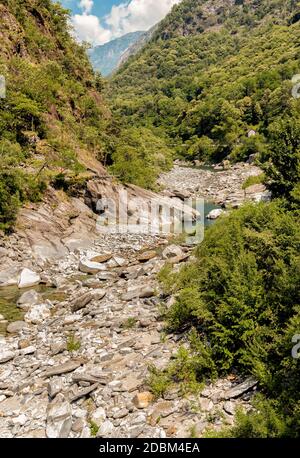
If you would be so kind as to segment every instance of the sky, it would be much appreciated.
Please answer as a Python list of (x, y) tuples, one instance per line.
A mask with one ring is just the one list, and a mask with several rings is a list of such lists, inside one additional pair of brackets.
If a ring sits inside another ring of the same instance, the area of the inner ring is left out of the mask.
[(87, 41), (94, 45), (100, 45), (126, 34), (130, 32), (147, 30), (162, 19), (171, 10), (172, 6), (180, 2), (182, 0), (60, 0), (64, 7), (69, 8), (72, 12), (72, 16), (71, 20), (77, 38), (81, 41)]

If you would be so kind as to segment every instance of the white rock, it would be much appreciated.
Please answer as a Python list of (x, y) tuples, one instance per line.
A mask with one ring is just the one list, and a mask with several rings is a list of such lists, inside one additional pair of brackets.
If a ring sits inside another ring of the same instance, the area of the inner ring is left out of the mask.
[(175, 245), (171, 245), (167, 247), (166, 247), (162, 254), (163, 258), (165, 259), (169, 259), (175, 257), (184, 255), (182, 250), (179, 246)]
[(53, 398), (59, 393), (62, 391), (63, 385), (62, 379), (61, 377), (57, 377), (50, 380), (48, 384), (48, 393), (51, 398)]
[(29, 346), (25, 348), (21, 350), (20, 349), (20, 354), (23, 355), (27, 355), (32, 354), (36, 352), (36, 347), (34, 346)]
[(26, 314), (24, 318), (26, 322), (28, 322), (34, 324), (39, 324), (43, 323), (44, 320), (50, 317), (51, 313), (50, 312), (49, 305), (47, 304), (40, 304), (32, 307)]
[(98, 407), (93, 413), (91, 417), (92, 421), (99, 427), (101, 426), (106, 419), (106, 414), (105, 410), (101, 407)]
[(25, 414), (21, 414), (17, 417), (15, 419), (14, 417), (12, 421), (14, 425), (18, 425), (22, 426), (26, 424), (27, 418)]
[(19, 288), (25, 288), (35, 286), (39, 284), (41, 280), (40, 275), (34, 272), (27, 268), (24, 268), (21, 273), (20, 275), (20, 279), (18, 285)]
[(98, 434), (97, 432), (97, 437), (106, 437), (114, 431), (114, 426), (112, 422), (108, 420), (107, 420), (103, 422), (99, 429)]
[(49, 404), (47, 411), (47, 421), (46, 434), (48, 438), (68, 438), (71, 430), (72, 424), (72, 411), (71, 406), (68, 402), (63, 400), (63, 396), (58, 395), (55, 401)]
[(11, 360), (16, 356), (15, 352), (7, 350), (4, 350), (0, 352), (0, 364), (5, 363)]
[(214, 210), (213, 210), (208, 214), (206, 218), (212, 220), (218, 219), (224, 212), (224, 210), (220, 209), (216, 209)]
[(4, 287), (8, 286), (17, 285), (19, 281), (20, 273), (20, 269), (16, 267), (10, 267), (5, 270), (0, 272), (0, 287)]
[(98, 272), (107, 270), (106, 266), (100, 263), (89, 261), (91, 260), (85, 260), (83, 258), (80, 262), (79, 266), (79, 270), (84, 273), (96, 274)]
[(32, 305), (35, 305), (41, 302), (41, 300), (42, 296), (34, 290), (30, 290), (23, 293), (21, 297), (18, 299), (17, 306), (22, 309), (26, 311), (28, 311)]

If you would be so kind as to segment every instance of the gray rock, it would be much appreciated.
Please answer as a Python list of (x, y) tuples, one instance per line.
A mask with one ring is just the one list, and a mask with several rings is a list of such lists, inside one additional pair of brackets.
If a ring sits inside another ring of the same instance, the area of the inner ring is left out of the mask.
[(121, 296), (121, 300), (125, 301), (129, 301), (136, 298), (147, 298), (151, 297), (155, 295), (155, 291), (154, 288), (148, 287), (137, 287), (131, 290), (130, 290), (126, 293)]
[(224, 212), (224, 210), (220, 209), (215, 209), (211, 211), (206, 217), (207, 219), (214, 220), (218, 219)]
[(48, 393), (51, 398), (56, 398), (54, 397), (62, 391), (63, 384), (61, 378), (57, 378), (50, 380), (48, 384)]
[(113, 416), (114, 419), (121, 419), (127, 416), (129, 413), (128, 409), (124, 408), (123, 408), (119, 410), (114, 413)]
[(115, 429), (113, 424), (111, 421), (107, 420), (103, 422), (100, 427), (97, 434), (97, 438), (104, 438), (108, 436), (113, 433), (114, 429)]
[(0, 273), (0, 287), (5, 287), (15, 285), (17, 285), (19, 281), (20, 275), (20, 268), (18, 267), (9, 267), (2, 271)]
[(106, 295), (106, 291), (102, 289), (98, 289), (93, 291), (88, 291), (88, 292), (75, 299), (71, 302), (71, 306), (72, 312), (75, 312), (80, 310), (86, 307), (92, 300), (96, 300), (98, 301), (102, 299)]
[(224, 393), (224, 399), (227, 400), (236, 398), (247, 392), (251, 390), (256, 386), (258, 382), (254, 379), (254, 378), (250, 377), (247, 379), (242, 383), (232, 388)]
[(22, 309), (26, 311), (28, 311), (30, 308), (32, 306), (42, 302), (42, 296), (34, 290), (29, 290), (31, 291), (27, 291), (21, 295), (22, 296), (18, 299), (17, 306)]
[(48, 438), (68, 438), (71, 431), (72, 423), (72, 409), (70, 404), (66, 401), (62, 395), (58, 395), (53, 402), (49, 404), (47, 411), (47, 421), (46, 434)]
[(56, 366), (53, 367), (49, 369), (44, 373), (44, 377), (48, 378), (57, 375), (65, 374), (73, 371), (80, 367), (82, 363), (81, 361), (76, 360), (72, 361), (72, 360), (66, 363)]
[(229, 414), (230, 415), (234, 415), (235, 413), (235, 409), (236, 411), (235, 405), (234, 403), (230, 401), (226, 401), (224, 404), (223, 408), (225, 412)]
[(21, 332), (27, 325), (24, 321), (16, 321), (11, 323), (10, 323), (7, 328), (7, 332), (11, 334), (17, 334)]
[(175, 257), (180, 257), (184, 255), (183, 251), (179, 246), (175, 245), (171, 245), (167, 247), (166, 247), (163, 252), (162, 255), (164, 259), (169, 259)]
[(6, 350), (0, 352), (0, 364), (6, 363), (7, 362), (13, 359), (16, 355), (16, 353), (12, 351)]

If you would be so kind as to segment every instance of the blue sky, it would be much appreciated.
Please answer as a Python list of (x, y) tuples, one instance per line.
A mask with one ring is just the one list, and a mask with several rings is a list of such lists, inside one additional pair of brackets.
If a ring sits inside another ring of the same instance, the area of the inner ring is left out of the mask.
[[(111, 9), (113, 5), (119, 5), (123, 3), (128, 3), (124, 0), (95, 0), (92, 8), (91, 13), (101, 18), (110, 13)], [(79, 1), (81, 0), (61, 0), (61, 2), (65, 7), (70, 9), (76, 14), (80, 14), (82, 10), (79, 6)]]
[(100, 45), (126, 34), (127, 33), (140, 30), (144, 31), (150, 28), (166, 16), (173, 6), (182, 0), (60, 0), (64, 7), (69, 8), (72, 12), (72, 17), (71, 19), (75, 34), (80, 41), (86, 41), (94, 45)]

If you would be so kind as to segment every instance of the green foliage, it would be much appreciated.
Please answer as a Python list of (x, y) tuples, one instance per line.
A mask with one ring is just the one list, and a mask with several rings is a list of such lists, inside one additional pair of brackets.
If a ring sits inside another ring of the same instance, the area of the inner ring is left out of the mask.
[(98, 432), (100, 428), (99, 427), (94, 421), (90, 420), (89, 423), (91, 434), (92, 437), (96, 437)]
[[(219, 161), (228, 156), (234, 161), (246, 160), (253, 153), (265, 154), (272, 139), (268, 127), (286, 114), (295, 116), (299, 119), (299, 102), (292, 97), (292, 77), (299, 72), (299, 23), (289, 20), (299, 12), (299, 3), (292, 0), (256, 1), (238, 2), (225, 9), (220, 2), (185, 0), (174, 8), (172, 12), (159, 26), (150, 43), (123, 65), (113, 78), (109, 92), (113, 102), (113, 111), (122, 124), (160, 128), (155, 132), (175, 149), (178, 155), (194, 160)], [(255, 130), (257, 135), (248, 137), (250, 130)]]
[(265, 182), (266, 177), (264, 173), (261, 173), (263, 174), (248, 177), (242, 186), (243, 189), (247, 189), (247, 188), (257, 184), (261, 184)]
[(271, 181), (270, 188), (275, 196), (279, 197), (283, 196), (289, 199), (297, 200), (295, 192), (300, 180), (300, 118), (295, 111), (294, 117), (285, 117), (271, 124), (269, 129), (270, 133), (270, 147), (267, 158), (269, 160), (264, 166), (267, 176)]
[(137, 323), (137, 319), (134, 317), (130, 317), (125, 321), (124, 322), (121, 326), (122, 328), (127, 330), (131, 329), (135, 327)]
[(75, 352), (79, 350), (80, 350), (81, 346), (81, 342), (80, 341), (76, 339), (74, 334), (73, 334), (69, 336), (67, 342), (67, 351), (70, 352)]
[[(292, 338), (300, 330), (300, 297), (299, 293), (300, 275), (300, 229), (297, 210), (288, 211), (283, 201), (275, 202), (269, 204), (247, 205), (218, 222), (207, 231), (205, 239), (197, 249), (196, 261), (184, 267), (179, 274), (170, 274), (167, 283), (176, 285), (171, 291), (176, 294), (177, 300), (168, 313), (169, 326), (172, 331), (192, 331), (189, 338), (191, 351), (189, 365), (184, 371), (193, 371), (197, 382), (236, 370), (254, 375), (258, 380), (266, 395), (260, 409), (254, 411), (249, 417), (241, 414), (235, 434), (240, 437), (244, 434), (248, 437), (299, 436), (300, 387), (299, 360), (291, 358)], [(178, 372), (183, 372), (179, 363)]]
[(113, 165), (109, 168), (121, 181), (135, 184), (145, 188), (154, 188), (158, 174), (162, 170), (167, 170), (172, 165), (171, 156), (171, 152), (163, 140), (156, 136), (150, 129), (130, 127), (121, 132), (119, 137), (116, 141), (112, 155)]
[[(103, 89), (102, 79), (100, 75), (94, 73), (86, 55), (85, 48), (77, 43), (69, 33), (69, 13), (59, 5), (51, 1), (25, 0), (21, 2), (14, 0), (4, 0), (0, 6), (0, 11), (3, 21), (1, 30), (2, 44), (0, 52), (0, 73), (5, 76), (7, 89), (5, 99), (0, 99), (0, 165), (1, 169), (0, 184), (1, 193), (0, 216), (0, 227), (8, 230), (12, 228), (19, 208), (26, 200), (37, 201), (45, 187), (45, 179), (55, 173), (67, 173), (76, 175), (85, 169), (81, 162), (79, 153), (84, 152), (84, 157), (102, 157), (106, 142), (106, 132), (108, 111), (98, 91)], [(40, 159), (35, 159), (36, 153)]]

